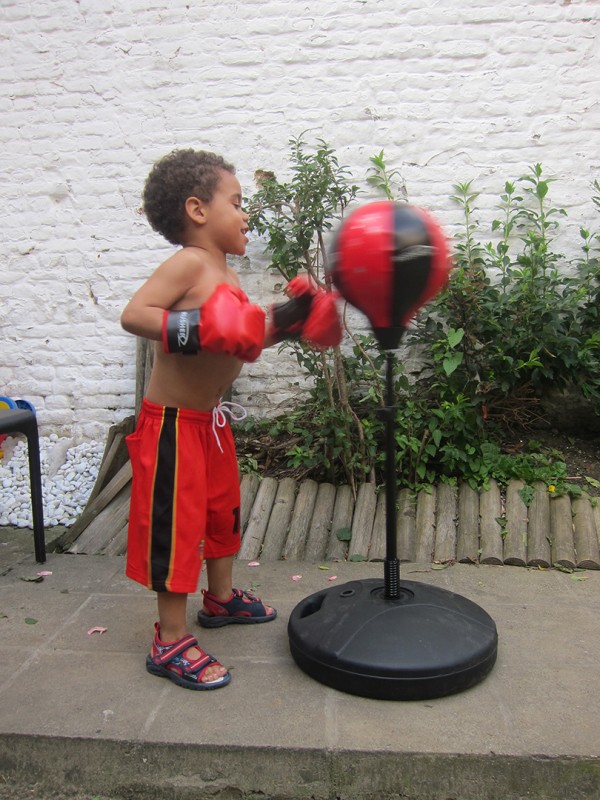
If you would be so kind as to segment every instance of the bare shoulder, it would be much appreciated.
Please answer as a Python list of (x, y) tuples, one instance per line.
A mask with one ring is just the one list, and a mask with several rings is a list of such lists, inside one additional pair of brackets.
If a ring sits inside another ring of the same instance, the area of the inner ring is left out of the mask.
[(173, 309), (200, 306), (205, 303), (219, 285), (225, 283), (239, 287), (239, 278), (232, 268), (216, 259), (200, 248), (185, 247), (179, 250), (159, 266), (155, 274), (162, 286), (168, 286), (176, 293), (177, 299), (171, 306)]
[(171, 286), (178, 298), (177, 307), (184, 307), (188, 304), (199, 305), (206, 301), (219, 281), (217, 271), (210, 258), (201, 249), (189, 248), (182, 248), (161, 264), (155, 274), (162, 284)]
[(156, 272), (174, 279), (181, 278), (187, 278), (193, 281), (201, 277), (208, 269), (208, 265), (207, 260), (201, 250), (193, 250), (189, 248), (181, 248), (163, 262), (158, 268)]

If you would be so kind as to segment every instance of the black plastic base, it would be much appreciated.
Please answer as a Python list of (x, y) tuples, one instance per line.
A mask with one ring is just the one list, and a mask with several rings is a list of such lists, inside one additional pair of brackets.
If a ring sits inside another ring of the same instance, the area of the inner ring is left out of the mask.
[(485, 611), (468, 599), (443, 589), (412, 581), (401, 581), (399, 598), (385, 598), (384, 581), (376, 579), (364, 579), (326, 589), (307, 597), (294, 608), (287, 626), (291, 653), (300, 668), (319, 682), (345, 692), (366, 697), (396, 700), (416, 700), (445, 696), (466, 690), (484, 679), (496, 662), (498, 638), (495, 623)]

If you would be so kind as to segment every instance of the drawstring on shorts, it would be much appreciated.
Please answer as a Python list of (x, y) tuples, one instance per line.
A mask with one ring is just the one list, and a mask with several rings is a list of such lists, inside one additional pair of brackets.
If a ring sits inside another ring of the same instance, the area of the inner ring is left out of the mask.
[(218, 433), (218, 428), (225, 428), (227, 421), (225, 414), (229, 414), (231, 420), (237, 422), (246, 418), (247, 412), (243, 406), (237, 403), (228, 401), (221, 401), (212, 409), (212, 424), (213, 432), (219, 448), (221, 452), (223, 452)]

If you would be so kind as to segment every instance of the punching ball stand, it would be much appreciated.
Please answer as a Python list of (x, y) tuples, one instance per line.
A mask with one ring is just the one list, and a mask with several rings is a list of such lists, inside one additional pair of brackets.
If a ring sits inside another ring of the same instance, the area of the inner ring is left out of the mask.
[[(401, 581), (396, 538), (396, 518), (397, 483), (395, 468), (395, 438), (394, 357), (391, 350), (398, 347), (404, 325), (390, 325), (385, 330), (379, 325), (373, 325), (377, 339), (386, 352), (386, 405), (380, 412), (385, 422), (386, 474), (386, 557), (384, 563), (384, 579), (353, 580), (342, 585), (328, 588), (308, 596), (293, 609), (288, 625), (290, 651), (297, 665), (315, 680), (339, 690), (366, 697), (393, 700), (420, 700), (450, 695), (468, 689), (483, 680), (496, 662), (498, 638), (495, 623), (485, 611), (473, 602), (450, 591), (415, 581)], [(414, 222), (407, 209), (400, 208), (403, 218), (394, 225)]]
[(398, 599), (400, 595), (400, 565), (397, 555), (397, 540), (396, 536), (397, 522), (395, 462), (395, 413), (393, 379), (394, 360), (392, 352), (386, 351), (386, 406), (381, 409), (380, 414), (385, 423), (386, 467), (386, 555), (384, 563), (384, 581), (385, 597), (391, 599)]

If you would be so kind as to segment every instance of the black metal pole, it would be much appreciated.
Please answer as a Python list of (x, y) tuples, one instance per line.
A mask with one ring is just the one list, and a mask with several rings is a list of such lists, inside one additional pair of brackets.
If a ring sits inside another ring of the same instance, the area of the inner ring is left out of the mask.
[(395, 437), (395, 414), (393, 376), (394, 358), (392, 352), (387, 351), (386, 356), (387, 361), (386, 388), (386, 406), (384, 410), (386, 434), (386, 557), (384, 563), (385, 597), (390, 598), (396, 598), (400, 597), (399, 561), (397, 557), (397, 522), (396, 501), (397, 489), (395, 455), (396, 448)]

